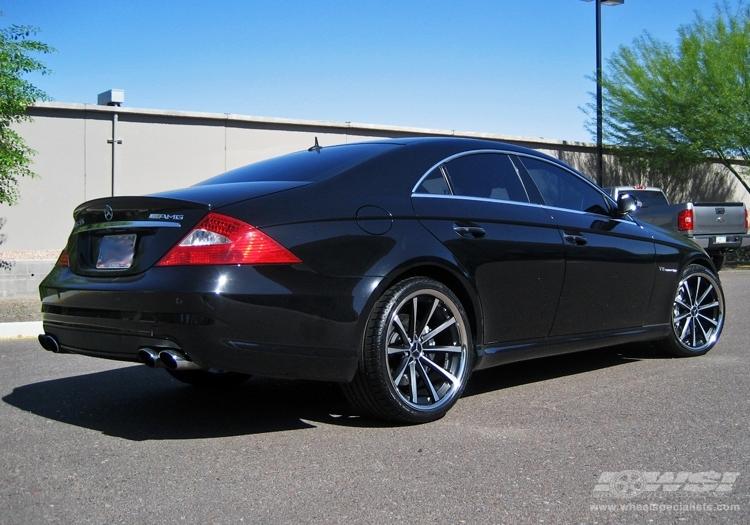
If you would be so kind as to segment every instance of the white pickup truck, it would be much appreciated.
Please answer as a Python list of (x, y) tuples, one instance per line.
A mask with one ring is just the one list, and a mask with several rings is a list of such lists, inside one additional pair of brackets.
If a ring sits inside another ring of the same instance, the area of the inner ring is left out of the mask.
[(750, 245), (750, 238), (748, 234), (748, 212), (743, 202), (732, 202), (714, 203), (710, 202), (670, 204), (662, 189), (656, 187), (634, 186), (618, 186), (604, 189), (616, 200), (620, 194), (626, 193), (636, 198), (638, 209), (632, 214), (640, 220), (677, 232), (691, 239), (703, 248), (712, 258), (718, 271), (723, 264), (725, 254), (741, 247)]

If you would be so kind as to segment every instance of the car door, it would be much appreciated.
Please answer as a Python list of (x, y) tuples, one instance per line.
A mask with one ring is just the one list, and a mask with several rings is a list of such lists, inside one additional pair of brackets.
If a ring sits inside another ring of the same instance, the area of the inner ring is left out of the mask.
[(435, 167), (416, 186), (411, 200), (421, 223), (448, 248), (476, 284), (484, 317), (483, 344), (546, 337), (552, 325), (564, 276), (564, 248), (555, 223), (539, 204), (531, 203), (516, 168), (506, 154), (493, 151), (482, 151), (450, 157)]
[(556, 223), (565, 246), (566, 272), (559, 305), (550, 335), (557, 336), (613, 330), (643, 326), (648, 308), (655, 275), (655, 250), (653, 240), (648, 233), (629, 217), (620, 217), (613, 212), (610, 204), (599, 189), (582, 177), (553, 163), (528, 156), (519, 156), (545, 201), (543, 208)]

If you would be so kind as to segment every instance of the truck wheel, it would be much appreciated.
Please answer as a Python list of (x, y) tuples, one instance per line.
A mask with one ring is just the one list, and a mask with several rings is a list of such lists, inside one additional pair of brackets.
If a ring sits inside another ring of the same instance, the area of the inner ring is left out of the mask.
[(686, 267), (681, 274), (673, 302), (671, 320), (671, 335), (660, 342), (662, 349), (675, 356), (684, 357), (702, 355), (706, 353), (717, 343), (723, 327), (724, 319), (724, 297), (720, 282), (717, 276), (705, 266), (694, 264)]

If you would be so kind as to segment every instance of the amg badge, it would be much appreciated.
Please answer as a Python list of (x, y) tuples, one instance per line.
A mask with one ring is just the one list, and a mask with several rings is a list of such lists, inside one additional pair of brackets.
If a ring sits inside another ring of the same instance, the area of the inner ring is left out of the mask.
[(149, 214), (149, 219), (175, 220), (183, 220), (184, 216), (182, 215), (156, 214)]

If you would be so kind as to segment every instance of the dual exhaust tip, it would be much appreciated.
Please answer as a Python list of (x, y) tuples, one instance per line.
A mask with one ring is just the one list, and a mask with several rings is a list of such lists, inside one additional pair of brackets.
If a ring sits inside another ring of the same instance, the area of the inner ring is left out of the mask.
[[(170, 370), (198, 370), (203, 367), (193, 362), (183, 354), (175, 350), (160, 350), (145, 347), (138, 350), (138, 357), (148, 368), (167, 368)], [(57, 354), (65, 353), (55, 336), (47, 334), (39, 334), (39, 343), (44, 349)]]
[(177, 351), (171, 350), (161, 350), (145, 347), (138, 350), (138, 356), (143, 363), (150, 368), (166, 368), (170, 370), (195, 370), (203, 368), (197, 364), (187, 359), (185, 355)]
[[(145, 347), (138, 350), (138, 358), (147, 366), (151, 368), (166, 368), (170, 370), (195, 370), (203, 368), (191, 361), (183, 354), (174, 350), (161, 350)], [(38, 338), (40, 345), (46, 350), (56, 353), (65, 353), (60, 344), (54, 336), (47, 334), (40, 334)]]
[(50, 351), (54, 353), (62, 353), (61, 347), (59, 343), (54, 336), (46, 334), (39, 334), (38, 339), (40, 344), (45, 350)]

